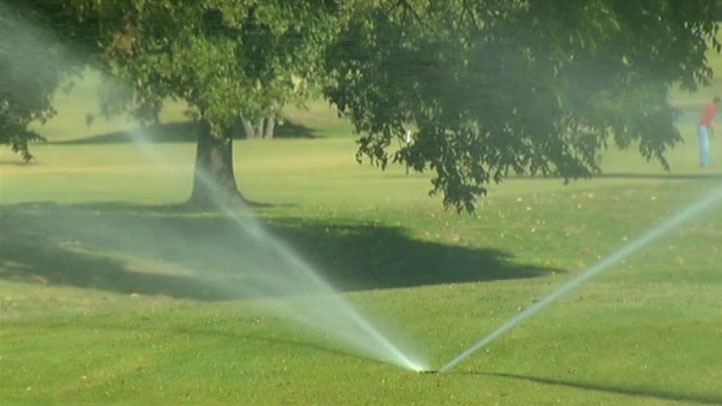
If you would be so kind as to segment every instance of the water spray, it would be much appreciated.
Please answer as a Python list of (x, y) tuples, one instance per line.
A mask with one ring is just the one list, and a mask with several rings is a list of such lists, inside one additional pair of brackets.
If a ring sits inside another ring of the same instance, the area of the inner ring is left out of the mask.
[(439, 373), (446, 372), (480, 349), (516, 326), (559, 298), (573, 290), (586, 281), (608, 269), (615, 264), (661, 237), (691, 218), (697, 215), (722, 199), (722, 186), (719, 186), (694, 203), (650, 230), (634, 239), (581, 274), (567, 282), (558, 289), (511, 319), (454, 358), (439, 369)]
[[(318, 327), (370, 358), (389, 363), (408, 370), (419, 372), (428, 369), (425, 362), (421, 361), (385, 335), (364, 315), (346, 300), (317, 273), (313, 266), (306, 262), (288, 245), (279, 239), (274, 237), (256, 220), (247, 216), (238, 207), (227, 202), (232, 201), (205, 171), (196, 171), (196, 177), (214, 192), (211, 197), (219, 209), (242, 230), (257, 241), (263, 241), (265, 248), (278, 263), (279, 268), (293, 271), (293, 279), (287, 281), (287, 274), (279, 278), (267, 278), (262, 282), (269, 292), (290, 292), (299, 288), (299, 284), (313, 290), (320, 297), (331, 298), (334, 302), (328, 306), (319, 306), (317, 302), (312, 306), (297, 303), (283, 312), (287, 316), (294, 318), (297, 322)], [(152, 149), (142, 132), (132, 133), (134, 140), (153, 161), (160, 162), (165, 161), (159, 151)], [(326, 309), (319, 313), (320, 308)]]

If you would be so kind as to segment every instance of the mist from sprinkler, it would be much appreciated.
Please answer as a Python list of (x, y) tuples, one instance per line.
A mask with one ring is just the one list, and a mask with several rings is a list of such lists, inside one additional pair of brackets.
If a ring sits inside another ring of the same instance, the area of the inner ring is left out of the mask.
[[(259, 271), (254, 273), (250, 284), (255, 292), (283, 298), (269, 302), (266, 307), (275, 313), (289, 318), (306, 326), (312, 326), (350, 347), (358, 354), (417, 372), (427, 369), (427, 365), (416, 356), (402, 350), (400, 345), (392, 341), (387, 328), (384, 333), (320, 276), (318, 272), (289, 246), (269, 233), (249, 212), (239, 201), (237, 205), (228, 204), (233, 199), (228, 199), (207, 174), (197, 171), (198, 179), (215, 192), (215, 202), (220, 211), (237, 226), (238, 231), (249, 236), (254, 245), (253, 250), (256, 257), (262, 258), (255, 264)], [(135, 145), (141, 147), (144, 154), (155, 163), (168, 161), (159, 150), (152, 146), (143, 130), (129, 132)], [(410, 347), (408, 340), (401, 340), (405, 347)], [(225, 289), (237, 289), (232, 284)]]
[(668, 233), (685, 222), (722, 200), (722, 186), (719, 186), (689, 206), (648, 231), (632, 240), (576, 277), (572, 279), (532, 306), (521, 312), (473, 345), (455, 357), (439, 369), (440, 373), (446, 372), (463, 361), (474, 353), (527, 319), (534, 315), (545, 307), (576, 288), (585, 282), (607, 270), (617, 263), (643, 248), (649, 245), (662, 236)]
[[(718, 187), (695, 203), (633, 240), (541, 300), (512, 318), (437, 370), (431, 370), (428, 366), (406, 351), (379, 328), (347, 301), (289, 246), (267, 232), (262, 225), (244, 210), (222, 203), (224, 199), (218, 200), (220, 210), (235, 223), (240, 231), (251, 236), (255, 243), (257, 258), (251, 259), (252, 265), (262, 270), (254, 275), (255, 281), (244, 280), (244, 284), (229, 284), (225, 278), (199, 273), (209, 283), (221, 290), (245, 290), (251, 293), (283, 296), (285, 304), (278, 300), (271, 301), (268, 306), (276, 313), (290, 318), (307, 326), (314, 326), (362, 355), (423, 374), (435, 374), (447, 372), (477, 351), (585, 282), (610, 268), (615, 264), (659, 238), (722, 199), (722, 187)], [(0, 45), (10, 49), (21, 49), (32, 48), (45, 49), (36, 43), (43, 35), (37, 35), (33, 27), (24, 27), (34, 35), (20, 35), (20, 28), (12, 30), (24, 40), (18, 41), (0, 38)], [(142, 145), (146, 155), (158, 163), (167, 162), (156, 148), (151, 148), (142, 131), (131, 132), (137, 145)], [(215, 185), (209, 177), (201, 174), (200, 179), (209, 185)], [(28, 38), (33, 38), (34, 42), (29, 42)]]
[[(120, 221), (104, 218), (87, 210), (63, 209), (60, 215), (53, 218), (52, 224), (42, 224), (49, 228), (48, 238), (57, 239), (59, 243), (79, 237), (90, 244), (132, 261), (144, 254), (151, 259), (161, 256), (165, 266), (181, 273), (177, 279), (191, 283), (200, 290), (208, 288), (215, 293), (241, 293), (250, 297), (261, 298), (258, 302), (266, 311), (292, 320), (305, 326), (317, 329), (335, 345), (339, 345), (350, 353), (385, 362), (413, 371), (420, 371), (428, 367), (407, 349), (413, 347), (394, 330), (371, 320), (321, 277), (318, 271), (287, 244), (269, 233), (247, 208), (229, 204), (221, 195), (216, 201), (223, 216), (223, 234), (219, 237), (208, 230), (197, 230), (205, 235), (187, 235), (170, 225), (151, 225), (143, 219), (124, 218)], [(6, 35), (0, 35), (0, 50), (8, 52), (20, 72), (35, 72), (36, 61), (27, 55), (47, 55), (52, 35), (32, 22), (6, 17), (16, 15), (10, 7), (0, 3), (0, 30), (8, 28)], [(128, 132), (140, 152), (153, 163), (168, 166), (169, 160), (158, 147), (149, 142), (143, 129)], [(43, 66), (59, 66), (70, 61), (47, 57)], [(211, 178), (201, 173), (198, 178), (212, 189), (220, 190)], [(183, 278), (187, 272), (193, 272), (195, 278)], [(137, 272), (139, 280), (143, 280), (143, 269)], [(29, 73), (26, 80), (30, 81), (38, 79)], [(129, 258), (123, 248), (136, 254)], [(131, 276), (136, 269), (127, 271)]]

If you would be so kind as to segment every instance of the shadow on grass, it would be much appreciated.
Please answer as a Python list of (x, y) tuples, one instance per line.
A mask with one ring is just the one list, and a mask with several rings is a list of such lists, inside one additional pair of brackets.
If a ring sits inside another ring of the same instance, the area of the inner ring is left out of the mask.
[(152, 295), (165, 295), (181, 298), (213, 298), (215, 289), (212, 283), (191, 276), (148, 273), (133, 271), (126, 262), (101, 255), (94, 254), (74, 248), (72, 242), (64, 246), (29, 234), (15, 233), (13, 237), (0, 236), (0, 278), (12, 281), (28, 282), (49, 285), (61, 285), (101, 289), (124, 293), (140, 293)]
[(470, 373), (473, 375), (479, 375), (504, 378), (527, 381), (533, 383), (547, 385), (560, 386), (578, 389), (582, 390), (593, 391), (647, 398), (653, 398), (662, 401), (687, 402), (710, 405), (722, 405), (722, 398), (714, 395), (700, 395), (675, 393), (658, 389), (644, 389), (622, 388), (609, 385), (591, 383), (575, 382), (553, 379), (504, 373), (480, 373)]
[[(595, 173), (589, 178), (580, 178), (574, 181), (576, 182), (588, 180), (603, 179), (622, 179), (657, 180), (680, 181), (696, 180), (699, 181), (718, 181), (722, 180), (722, 172), (715, 172), (716, 168), (704, 169), (710, 172), (686, 173), (643, 173), (621, 172)], [(564, 178), (559, 176), (535, 176), (527, 174), (515, 175), (517, 174), (510, 174), (507, 179), (525, 180), (544, 179), (560, 180), (560, 182), (564, 182)], [(419, 175), (413, 172), (412, 175)], [(403, 175), (398, 176), (403, 178)]]
[(4, 160), (0, 160), (0, 166), (11, 166), (28, 167), (33, 165), (35, 163), (31, 160), (32, 161), (24, 161), (20, 155), (18, 155), (16, 160), (12, 160), (8, 159)]
[(128, 205), (116, 203), (87, 205), (63, 206), (45, 203), (0, 206), (0, 278), (24, 282), (87, 287), (123, 293), (157, 294), (200, 300), (224, 300), (249, 297), (308, 293), (301, 263), (306, 263), (334, 288), (346, 291), (395, 288), (452, 283), (535, 277), (558, 270), (515, 263), (509, 253), (490, 248), (475, 249), (412, 239), (403, 228), (289, 218), (277, 218), (258, 222), (250, 212), (233, 219), (217, 214), (184, 212), (175, 206), (159, 207)]
[[(139, 142), (166, 143), (196, 143), (200, 126), (197, 121), (187, 121), (183, 122), (171, 122), (151, 125), (143, 128), (95, 135), (85, 138), (61, 141), (49, 141), (50, 144), (61, 145), (111, 144)], [(314, 131), (304, 126), (287, 121), (282, 125), (276, 125), (275, 138), (315, 138)], [(234, 139), (246, 139), (243, 130), (235, 131)]]
[(651, 180), (655, 179), (664, 180), (704, 180), (717, 181), (722, 180), (722, 173), (702, 173), (686, 174), (664, 173), (655, 174), (633, 173), (625, 173), (621, 172), (619, 173), (607, 173), (597, 174), (592, 178), (609, 179), (647, 179)]

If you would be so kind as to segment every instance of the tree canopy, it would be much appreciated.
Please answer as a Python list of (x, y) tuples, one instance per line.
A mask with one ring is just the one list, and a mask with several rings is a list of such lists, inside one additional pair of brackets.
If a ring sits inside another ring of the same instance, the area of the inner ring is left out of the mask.
[(219, 133), (232, 124), (240, 111), (250, 118), (258, 118), (276, 103), (284, 103), (304, 90), (294, 78), (312, 78), (322, 47), (323, 37), (331, 35), (333, 22), (324, 1), (314, 1), (292, 4), (282, 1), (254, 1), (210, 0), (183, 2), (134, 0), (125, 2), (101, 2), (70, 0), (80, 15), (101, 21), (99, 40), (104, 53), (100, 59), (103, 71), (129, 86), (105, 107), (111, 110), (133, 110), (139, 119), (150, 120), (155, 118), (165, 99), (178, 99), (188, 102), (191, 116), (207, 118)]
[(98, 59), (100, 69), (121, 84), (104, 105), (106, 112), (131, 111), (142, 121), (156, 120), (165, 99), (183, 100), (189, 107), (189, 116), (201, 122), (196, 163), (196, 178), (191, 198), (196, 204), (207, 204), (218, 191), (231, 196), (237, 194), (231, 151), (232, 128), (240, 117), (253, 121), (273, 113), (281, 106), (295, 98), (304, 96), (307, 84), (315, 79), (324, 46), (333, 34), (335, 25), (334, 3), (318, 0), (295, 3), (280, 0), (262, 1), (204, 0), (184, 2), (135, 0), (124, 2), (101, 2), (70, 0), (80, 16), (100, 20), (99, 43), (103, 52)]
[(84, 64), (85, 46), (87, 37), (81, 34), (88, 26), (79, 22), (63, 8), (59, 2), (52, 2), (32, 0), (8, 0), (0, 4), (0, 144), (9, 145), (13, 151), (20, 153), (26, 161), (32, 158), (28, 145), (31, 141), (43, 140), (41, 136), (29, 129), (30, 123), (37, 121), (43, 123), (55, 114), (52, 104), (52, 97), (57, 88), (80, 70)]
[[(718, 50), (716, 16), (720, 5), (703, 0), (603, 0), (576, 2), (561, 0), (516, 1), (446, 1), (404, 0), (385, 3), (367, 2), (356, 8), (355, 14), (328, 52), (326, 64), (331, 81), (325, 92), (351, 118), (362, 135), (359, 140), (359, 158), (365, 155), (384, 167), (390, 160), (407, 162), (414, 170), (434, 170), (433, 191), (444, 194), (444, 204), (473, 211), (476, 197), (486, 192), (485, 184), (501, 181), (509, 172), (560, 176), (568, 180), (600, 172), (599, 154), (611, 141), (624, 148), (636, 144), (645, 158), (658, 160), (668, 169), (665, 152), (681, 140), (675, 125), (676, 111), (667, 101), (668, 89), (676, 83), (694, 91), (698, 83), (707, 83), (712, 75), (705, 56), (709, 44)], [(402, 137), (409, 126), (415, 129), (413, 142), (394, 154), (389, 153), (393, 138)]]
[[(445, 205), (469, 211), (490, 182), (498, 182), (513, 172), (559, 176), (568, 180), (600, 172), (600, 153), (612, 143), (624, 148), (636, 146), (643, 157), (669, 167), (664, 153), (682, 139), (675, 126), (676, 110), (666, 101), (669, 88), (676, 84), (692, 90), (712, 77), (705, 55), (710, 46), (719, 51), (717, 16), (722, 15), (720, 2), (703, 0), (596, 0), (577, 2), (562, 0), (361, 0), (357, 1), (209, 0), (176, 1), (14, 0), (8, 3), (11, 13), (0, 13), (0, 33), (12, 39), (16, 15), (45, 26), (51, 47), (30, 47), (30, 53), (10, 47), (7, 39), (0, 40), (0, 73), (5, 79), (0, 86), (0, 141), (29, 156), (26, 143), (34, 136), (27, 130), (29, 122), (53, 115), (50, 96), (71, 67), (89, 63), (120, 84), (103, 103), (106, 114), (129, 111), (145, 122), (155, 120), (166, 99), (184, 100), (189, 106), (189, 116), (201, 121), (193, 196), (200, 198), (217, 192), (203, 183), (220, 185), (228, 192), (236, 189), (231, 151), (231, 128), (240, 116), (250, 120), (262, 118), (288, 101), (307, 95), (306, 84), (322, 84), (326, 97), (350, 117), (359, 132), (358, 159), (367, 156), (384, 167), (391, 161), (405, 162), (417, 171), (434, 171), (432, 193), (442, 193)], [(402, 138), (412, 129), (414, 140), (396, 152), (391, 148), (394, 138)], [(70, 64), (52, 62), (78, 50), (82, 56)]]

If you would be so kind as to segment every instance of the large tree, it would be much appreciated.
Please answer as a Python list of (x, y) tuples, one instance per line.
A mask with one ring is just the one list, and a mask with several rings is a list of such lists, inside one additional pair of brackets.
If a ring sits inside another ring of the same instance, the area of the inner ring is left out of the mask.
[[(570, 179), (589, 176), (600, 171), (600, 153), (611, 141), (624, 148), (635, 144), (644, 158), (658, 160), (668, 169), (665, 152), (681, 140), (675, 125), (676, 111), (667, 101), (668, 89), (676, 84), (694, 90), (698, 83), (707, 83), (712, 74), (704, 55), (710, 45), (719, 50), (716, 38), (719, 3), (705, 0), (604, 0), (582, 1), (554, 0), (445, 0), (356, 1), (353, 16), (327, 54), (327, 66), (331, 81), (325, 92), (351, 118), (362, 135), (359, 140), (359, 159), (365, 155), (383, 166), (390, 160), (404, 161), (416, 170), (434, 170), (433, 191), (443, 193), (445, 204), (473, 211), (477, 196), (486, 192), (486, 184), (500, 181), (511, 172), (552, 175)], [(413, 142), (395, 153), (389, 152), (394, 138), (403, 137), (407, 128), (414, 128)]]
[[(314, 76), (323, 46), (330, 38), (334, 25), (334, 3), (320, 0), (293, 3), (280, 0), (253, 1), (201, 0), (183, 2), (134, 0), (125, 2), (99, 2), (74, 0), (75, 8), (83, 15), (100, 21), (100, 45), (105, 51), (100, 59), (102, 70), (127, 86), (109, 106), (134, 111), (141, 120), (154, 120), (166, 99), (184, 100), (190, 107), (190, 115), (201, 123), (197, 147), (195, 178), (190, 200), (195, 205), (215, 204), (218, 198), (242, 198), (237, 188), (233, 170), (232, 149), (233, 127), (240, 116), (251, 122), (257, 122), (273, 113), (281, 104), (303, 92), (303, 85)], [(296, 78), (307, 79), (299, 83)]]

